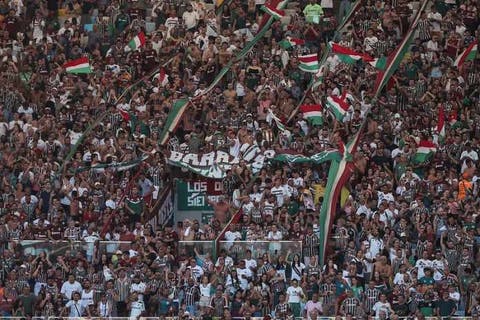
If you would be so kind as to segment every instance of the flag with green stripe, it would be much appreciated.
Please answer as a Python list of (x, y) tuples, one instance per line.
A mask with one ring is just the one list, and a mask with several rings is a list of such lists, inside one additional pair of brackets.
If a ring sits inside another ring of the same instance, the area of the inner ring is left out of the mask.
[(325, 191), (325, 196), (321, 205), (319, 220), (319, 225), (321, 226), (319, 242), (319, 265), (323, 265), (325, 261), (325, 257), (327, 249), (328, 241), (333, 226), (333, 222), (335, 218), (337, 206), (339, 202), (342, 189), (348, 181), (355, 168), (352, 155), (356, 153), (356, 152), (365, 123), (364, 121), (359, 130), (351, 140), (345, 145), (339, 145), (339, 151), (341, 155), (339, 160), (331, 161)]
[(295, 46), (304, 45), (305, 43), (306, 42), (302, 39), (300, 39), (289, 37), (287, 37), (278, 43), (280, 47), (281, 47), (284, 49), (289, 49)]
[(369, 55), (364, 53), (358, 52), (355, 51), (347, 47), (345, 47), (331, 41), (330, 40), (329, 44), (332, 53), (338, 56), (338, 57), (343, 63), (350, 64), (354, 64), (360, 60), (362, 60), (366, 62), (370, 62), (374, 59)]
[(69, 61), (70, 62), (65, 63), (63, 67), (64, 67), (67, 73), (78, 74), (85, 74), (92, 73), (92, 70), (88, 57), (82, 57), (77, 59)]
[(310, 54), (306, 55), (298, 56), (299, 64), (299, 68), (303, 71), (312, 73), (316, 73), (319, 71), (320, 67), (318, 59), (318, 55), (316, 53), (314, 54)]
[(384, 70), (378, 72), (374, 88), (375, 93), (374, 98), (378, 98), (382, 90), (388, 82), (398, 68), (405, 55), (409, 50), (411, 42), (414, 36), (415, 32), (417, 26), (422, 13), (425, 9), (428, 2), (428, 0), (423, 0), (422, 4), (417, 12), (412, 24), (410, 28), (407, 32), (400, 44), (394, 52), (388, 57), (386, 66)]
[(334, 95), (327, 97), (327, 106), (334, 116), (338, 121), (343, 121), (344, 118), (347, 113), (350, 106), (346, 98)]
[(160, 145), (164, 144), (169, 140), (170, 133), (174, 131), (180, 122), (183, 114), (186, 110), (190, 102), (186, 97), (185, 99), (180, 99), (175, 101), (168, 115), (162, 131), (160, 135), (159, 140)]
[(379, 70), (385, 70), (387, 62), (387, 57), (383, 56), (383, 57), (373, 59), (372, 61), (369, 61), (369, 64), (375, 68)]
[(300, 106), (300, 110), (303, 114), (303, 118), (308, 121), (308, 122), (314, 126), (319, 125), (319, 126), (323, 125), (323, 109), (321, 105), (319, 104), (309, 104), (307, 105), (302, 105)]

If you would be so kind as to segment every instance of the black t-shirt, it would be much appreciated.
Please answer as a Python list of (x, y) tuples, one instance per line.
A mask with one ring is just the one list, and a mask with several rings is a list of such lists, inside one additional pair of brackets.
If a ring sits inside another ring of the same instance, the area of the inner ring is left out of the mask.
[(408, 304), (404, 303), (400, 304), (393, 304), (392, 308), (398, 316), (402, 317), (407, 316), (408, 316), (410, 312)]

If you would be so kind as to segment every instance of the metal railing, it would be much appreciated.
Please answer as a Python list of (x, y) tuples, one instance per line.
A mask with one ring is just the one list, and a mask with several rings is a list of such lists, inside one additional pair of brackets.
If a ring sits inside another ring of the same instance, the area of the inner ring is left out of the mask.
[(234, 242), (226, 241), (219, 241), (217, 250), (221, 251), (224, 248), (232, 258), (238, 259), (242, 259), (246, 257), (245, 255), (248, 249), (250, 250), (253, 258), (261, 257), (265, 254), (269, 254), (272, 258), (291, 253), (291, 258), (296, 254), (302, 255), (302, 241), (232, 241)]
[(187, 254), (189, 256), (194, 256), (198, 254), (201, 258), (205, 257), (208, 253), (214, 260), (216, 257), (216, 251), (215, 240), (209, 241), (179, 241), (178, 243), (177, 252), (181, 255)]

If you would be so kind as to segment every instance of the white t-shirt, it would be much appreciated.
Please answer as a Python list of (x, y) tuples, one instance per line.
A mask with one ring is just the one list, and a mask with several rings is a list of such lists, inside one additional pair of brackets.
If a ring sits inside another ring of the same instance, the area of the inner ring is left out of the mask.
[(425, 276), (424, 269), (426, 268), (430, 268), (433, 266), (433, 262), (429, 260), (423, 259), (418, 259), (415, 266), (418, 270), (417, 279), (420, 279)]
[(246, 290), (248, 287), (248, 279), (246, 278), (251, 278), (252, 276), (252, 271), (248, 268), (237, 268), (237, 272), (238, 278), (240, 282), (240, 288), (241, 286), (242, 290)]
[(435, 260), (432, 262), (432, 266), (434, 270), (434, 274), (433, 277), (435, 281), (439, 281), (442, 280), (443, 276), (443, 272), (445, 268), (445, 264), (443, 260)]
[(301, 300), (303, 295), (303, 291), (301, 287), (298, 286), (296, 287), (291, 286), (287, 288), (288, 302), (289, 303), (300, 303)]
[(272, 187), (271, 192), (274, 196), (275, 195), (277, 201), (277, 205), (280, 207), (284, 204), (285, 189), (281, 186), (277, 187)]
[(375, 36), (371, 36), (373, 37), (366, 37), (364, 40), (365, 51), (370, 52), (368, 51), (373, 51), (377, 42), (378, 42), (378, 38)]
[(467, 157), (473, 160), (474, 161), (478, 161), (478, 153), (476, 151), (472, 150), (469, 152), (466, 150), (461, 153), (461, 159), (465, 157)]
[(81, 299), (82, 305), (85, 307), (89, 306), (94, 304), (94, 291), (92, 290), (89, 291), (91, 292), (87, 292), (84, 288), (84, 290), (82, 290)]
[(131, 307), (130, 318), (136, 319), (137, 317), (141, 315), (141, 313), (145, 310), (145, 306), (143, 301), (141, 300), (137, 301), (135, 301), (131, 303)]
[(70, 300), (65, 306), (65, 307), (70, 309), (69, 316), (70, 317), (81, 317), (83, 314), (86, 308), (85, 307), (82, 303), (83, 302), (79, 301)]
[(245, 262), (246, 268), (251, 269), (256, 269), (257, 267), (257, 263), (255, 259), (245, 259)]
[(300, 265), (295, 264), (295, 266), (292, 262), (292, 269), (291, 280), (295, 280), (300, 281), (302, 277), (302, 271), (306, 268), (304, 264), (302, 263), (300, 263)]
[(72, 293), (75, 292), (80, 292), (82, 291), (82, 287), (80, 283), (76, 281), (73, 284), (68, 281), (67, 281), (65, 282), (64, 282), (61, 288), (61, 294), (63, 294), (69, 299), (73, 298), (72, 297)]
[(282, 240), (283, 237), (281, 232), (277, 230), (276, 232), (270, 231), (267, 236), (267, 239), (270, 240)]
[(190, 12), (187, 11), (183, 13), (182, 17), (185, 24), (187, 30), (196, 27), (199, 17), (198, 13), (194, 11)]
[(211, 295), (211, 285), (210, 283), (206, 284), (208, 285), (200, 284), (199, 288), (200, 290), (200, 294), (201, 296), (210, 297)]
[(372, 257), (376, 257), (377, 254), (381, 252), (382, 249), (383, 251), (384, 245), (383, 240), (378, 238), (371, 237), (369, 240), (370, 246), (369, 252), (371, 253)]
[(401, 285), (405, 283), (404, 278), (404, 274), (403, 274), (399, 272), (397, 274), (396, 272), (393, 282), (396, 285)]
[(374, 304), (373, 309), (375, 312), (375, 316), (378, 317), (380, 316), (380, 312), (384, 311), (387, 317), (389, 316), (390, 308), (390, 303), (388, 302), (383, 303), (380, 301), (378, 301)]
[[(145, 292), (146, 288), (146, 284), (142, 282), (138, 283), (132, 283), (131, 286), (130, 291), (131, 293), (136, 292), (138, 293), (138, 298), (143, 301), (143, 293)], [(133, 307), (132, 308), (133, 310)]]

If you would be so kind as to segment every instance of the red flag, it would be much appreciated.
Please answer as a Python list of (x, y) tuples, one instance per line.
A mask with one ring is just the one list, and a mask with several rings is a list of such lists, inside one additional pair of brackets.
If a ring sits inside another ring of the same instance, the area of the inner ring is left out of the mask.
[(130, 121), (130, 114), (128, 112), (121, 109), (119, 109), (120, 115), (121, 115), (123, 120), (127, 122)]

